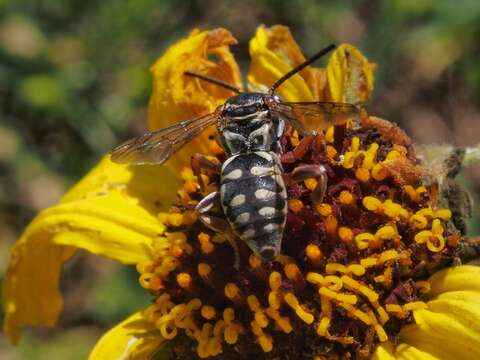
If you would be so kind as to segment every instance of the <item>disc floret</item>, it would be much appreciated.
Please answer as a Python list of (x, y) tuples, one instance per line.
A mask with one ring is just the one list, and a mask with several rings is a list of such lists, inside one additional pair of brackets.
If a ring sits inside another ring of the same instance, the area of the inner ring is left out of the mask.
[[(288, 215), (281, 255), (272, 262), (264, 262), (239, 241), (240, 268), (234, 269), (235, 254), (223, 234), (216, 234), (197, 221), (193, 208), (203, 196), (198, 179), (188, 167), (182, 171), (183, 188), (179, 190), (179, 203), (161, 216), (168, 229), (156, 242), (151, 262), (138, 264), (140, 284), (154, 295), (155, 300), (147, 310), (148, 317), (178, 358), (190, 358), (194, 353), (202, 358), (213, 356), (235, 359), (254, 357), (271, 358), (282, 356), (329, 357), (335, 354), (369, 356), (380, 342), (394, 340), (402, 326), (412, 321), (411, 311), (427, 307), (421, 296), (430, 290), (421, 266), (428, 262), (429, 269), (437, 269), (455, 255), (460, 234), (451, 221), (451, 210), (438, 207), (432, 188), (421, 181), (421, 169), (410, 145), (398, 144), (372, 126), (364, 125), (354, 129), (351, 125), (332, 128), (317, 136), (311, 149), (293, 163), (284, 163), (286, 175), (298, 163), (324, 165), (328, 172), (328, 188), (322, 203), (314, 204), (309, 195), (316, 186), (314, 178), (288, 185)], [(285, 151), (293, 149), (302, 137), (291, 131), (282, 141)], [(202, 174), (202, 180), (211, 190), (218, 188), (219, 178)], [(220, 152), (215, 158), (219, 163), (225, 160)]]

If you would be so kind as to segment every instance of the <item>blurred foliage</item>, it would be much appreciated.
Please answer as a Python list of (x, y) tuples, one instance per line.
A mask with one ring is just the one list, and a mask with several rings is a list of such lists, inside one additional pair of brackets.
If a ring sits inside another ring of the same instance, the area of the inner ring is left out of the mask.
[[(284, 24), (289, 26), (307, 55), (331, 42), (352, 42), (381, 67), (377, 71), (375, 97), (368, 106), (370, 112), (401, 123), (418, 142), (450, 142), (468, 145), (476, 144), (480, 138), (480, 69), (478, 65), (480, 25), (480, 2), (473, 0), (454, 2), (446, 0), (332, 1), (286, 1), (264, 0), (227, 1), (197, 0), (176, 1), (172, 0), (82, 0), (0, 0), (0, 278), (5, 269), (9, 247), (35, 213), (58, 200), (62, 193), (94, 164), (103, 154), (120, 141), (145, 129), (146, 106), (150, 90), (149, 66), (171, 44), (195, 27), (208, 28), (223, 26), (231, 30), (240, 42), (233, 50), (245, 73), (248, 68), (248, 41), (259, 24)], [(148, 296), (140, 290), (134, 269), (122, 269), (109, 262), (80, 255), (68, 266), (62, 282), (66, 298), (66, 310), (58, 331), (30, 331), (17, 349), (7, 346), (5, 339), (0, 337), (0, 359), (83, 359), (94, 341), (104, 329), (148, 302)], [(480, 183), (479, 169), (467, 173), (465, 181), (475, 193)]]

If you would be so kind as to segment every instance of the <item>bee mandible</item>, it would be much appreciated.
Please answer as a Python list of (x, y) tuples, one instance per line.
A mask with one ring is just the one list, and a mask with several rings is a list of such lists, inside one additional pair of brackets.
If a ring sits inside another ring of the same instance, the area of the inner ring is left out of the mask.
[[(354, 104), (331, 102), (285, 102), (275, 91), (281, 84), (307, 66), (332, 50), (336, 46), (331, 44), (278, 79), (266, 93), (254, 92), (242, 92), (231, 84), (196, 73), (190, 72), (184, 73), (226, 88), (238, 94), (229, 98), (212, 113), (181, 122), (154, 132), (149, 132), (125, 142), (112, 150), (111, 158), (114, 162), (128, 164), (162, 164), (174, 153), (209, 126), (216, 125), (220, 142), (227, 157), (221, 167), (199, 154), (192, 156), (192, 168), (198, 176), (202, 167), (220, 173), (220, 189), (204, 197), (195, 208), (200, 220), (212, 230), (226, 234), (234, 248), (238, 266), (238, 254), (235, 244), (235, 238), (239, 238), (247, 244), (252, 251), (266, 261), (272, 261), (280, 254), (287, 213), (287, 194), (281, 159), (282, 149), (280, 141), (288, 124), (308, 139), (332, 125), (344, 124), (348, 119), (359, 115), (360, 109)], [(321, 202), (327, 186), (327, 174), (323, 165), (303, 164), (295, 168), (290, 176), (293, 181), (302, 181), (308, 178), (317, 178), (317, 184), (312, 193), (313, 201)], [(223, 216), (214, 213), (212, 209), (221, 209)]]

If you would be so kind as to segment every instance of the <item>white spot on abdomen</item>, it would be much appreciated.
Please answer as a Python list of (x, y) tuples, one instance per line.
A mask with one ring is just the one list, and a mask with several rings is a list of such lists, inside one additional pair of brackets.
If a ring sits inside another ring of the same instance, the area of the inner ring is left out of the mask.
[(269, 199), (274, 196), (275, 196), (276, 193), (272, 191), (265, 189), (259, 189), (255, 191), (255, 197), (260, 200), (265, 200)]
[(241, 194), (238, 194), (240, 195), (236, 195), (232, 200), (231, 199), (230, 206), (235, 207), (243, 205), (245, 203), (246, 199), (245, 195)]
[(270, 167), (261, 167), (253, 166), (250, 171), (253, 174), (251, 175), (257, 176), (270, 175), (275, 171)]
[(274, 223), (270, 223), (268, 224), (263, 227), (265, 229), (263, 230), (270, 231), (275, 230), (279, 228), (279, 225)]
[(236, 169), (223, 176), (223, 179), (233, 180), (238, 179), (242, 176), (242, 171), (240, 169)]
[(254, 236), (255, 234), (255, 230), (251, 228), (249, 229), (244, 232), (243, 232), (242, 236), (246, 238), (250, 238)]
[(264, 207), (259, 210), (259, 214), (264, 217), (269, 217), (274, 215), (276, 211), (277, 210), (273, 207)]
[(267, 160), (268, 161), (272, 161), (272, 155), (267, 152), (261, 151), (257, 151), (259, 152), (255, 152), (255, 154)]
[(247, 223), (250, 218), (250, 214), (246, 212), (244, 213), (242, 213), (236, 217), (235, 222), (238, 223)]

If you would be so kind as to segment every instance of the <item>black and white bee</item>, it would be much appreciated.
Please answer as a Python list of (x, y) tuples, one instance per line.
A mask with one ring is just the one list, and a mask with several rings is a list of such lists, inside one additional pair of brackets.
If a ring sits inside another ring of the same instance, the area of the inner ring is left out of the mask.
[[(357, 117), (361, 111), (357, 106), (345, 103), (325, 102), (285, 102), (274, 91), (286, 80), (333, 49), (335, 45), (330, 45), (277, 80), (266, 93), (242, 92), (231, 84), (196, 73), (186, 71), (186, 75), (193, 76), (229, 89), (239, 95), (231, 97), (210, 114), (181, 122), (154, 132), (150, 132), (128, 141), (112, 150), (111, 158), (114, 162), (132, 164), (162, 164), (176, 151), (209, 126), (216, 125), (220, 142), (228, 158), (220, 167), (200, 154), (192, 155), (192, 168), (198, 176), (203, 168), (220, 174), (220, 189), (205, 196), (195, 207), (200, 219), (208, 228), (227, 234), (237, 255), (235, 238), (241, 239), (257, 254), (266, 261), (272, 261), (280, 254), (282, 240), (287, 214), (287, 194), (281, 158), (282, 154), (281, 139), (288, 123), (307, 139), (332, 125), (345, 123), (349, 118)], [(308, 178), (317, 178), (317, 187), (311, 194), (315, 202), (322, 200), (327, 184), (327, 175), (324, 167), (320, 165), (303, 164), (294, 169), (289, 177), (295, 181), (302, 181)], [(221, 209), (221, 214), (215, 213), (214, 209)]]

